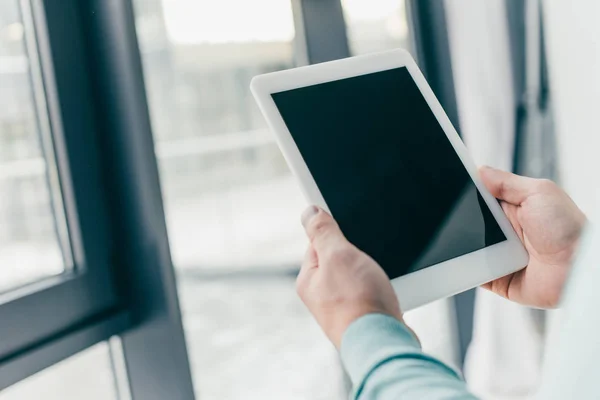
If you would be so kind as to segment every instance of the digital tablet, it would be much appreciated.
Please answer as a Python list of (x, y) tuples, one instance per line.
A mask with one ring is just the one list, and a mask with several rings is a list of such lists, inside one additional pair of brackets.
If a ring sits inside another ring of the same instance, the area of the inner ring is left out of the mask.
[(299, 181), (308, 202), (319, 206), (331, 213), (348, 240), (376, 260), (388, 275), (398, 295), (403, 312), (432, 301), (453, 295), (523, 268), (528, 262), (527, 253), (498, 203), (481, 182), (476, 168), (459, 136), (409, 53), (401, 49), (256, 76), (251, 83), (251, 89), (292, 171)]

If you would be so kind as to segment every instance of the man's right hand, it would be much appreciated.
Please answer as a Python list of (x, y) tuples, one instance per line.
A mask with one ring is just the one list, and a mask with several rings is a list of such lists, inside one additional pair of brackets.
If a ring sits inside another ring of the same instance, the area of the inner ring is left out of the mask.
[(310, 242), (308, 250), (297, 280), (297, 290), (300, 297), (330, 340), (339, 350), (343, 334), (352, 322), (363, 316), (376, 313), (389, 315), (402, 322), (402, 316), (396, 295), (389, 279), (382, 268), (370, 257), (347, 241), (337, 224), (329, 214), (312, 205), (303, 214), (302, 221)]
[(529, 306), (544, 308), (557, 307), (562, 291), (581, 232), (586, 222), (586, 217), (566, 193), (551, 181), (524, 177), (487, 167), (483, 167), (479, 170), (483, 182), (492, 195), (500, 200), (503, 209), (529, 254), (529, 265), (524, 269), (488, 283), (482, 286), (510, 300)]

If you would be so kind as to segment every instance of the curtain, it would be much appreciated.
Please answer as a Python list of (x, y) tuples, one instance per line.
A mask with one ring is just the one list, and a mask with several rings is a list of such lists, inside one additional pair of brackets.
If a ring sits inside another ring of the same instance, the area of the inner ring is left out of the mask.
[[(460, 120), (460, 131), (465, 142), (477, 164), (485, 164), (507, 170), (512, 169), (517, 118), (516, 100), (520, 94), (515, 92), (506, 6), (505, 0), (445, 0), (454, 80)], [(537, 389), (540, 372), (543, 338), (534, 314), (528, 309), (510, 302), (478, 288), (475, 306), (473, 338), (467, 354), (464, 372), (468, 383), (472, 390), (484, 399), (507, 398), (529, 398)]]

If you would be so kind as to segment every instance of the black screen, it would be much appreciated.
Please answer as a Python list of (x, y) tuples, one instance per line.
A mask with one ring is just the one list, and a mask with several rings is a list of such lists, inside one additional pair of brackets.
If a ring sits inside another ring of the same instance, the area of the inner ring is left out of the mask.
[(328, 206), (348, 240), (375, 259), (391, 279), (503, 241), (505, 237), (407, 69), (404, 67), (272, 94), (274, 100)]

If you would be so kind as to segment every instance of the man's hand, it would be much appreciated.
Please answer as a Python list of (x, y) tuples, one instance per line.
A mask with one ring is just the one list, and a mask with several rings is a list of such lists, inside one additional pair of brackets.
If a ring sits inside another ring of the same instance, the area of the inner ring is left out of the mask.
[(557, 306), (582, 229), (586, 221), (586, 217), (565, 192), (551, 181), (524, 177), (483, 166), (480, 171), (483, 182), (492, 195), (501, 200), (501, 204), (503, 209), (529, 254), (529, 264), (525, 269), (483, 285), (487, 289), (510, 300), (533, 307), (550, 308)]
[(348, 242), (331, 216), (313, 205), (305, 211), (302, 217), (302, 222), (309, 238), (310, 242), (297, 282), (297, 292), (333, 344), (339, 349), (342, 337), (346, 329), (353, 321), (366, 314), (379, 313), (390, 315), (401, 321), (402, 317), (397, 298), (389, 280), (382, 268), (370, 257)]

